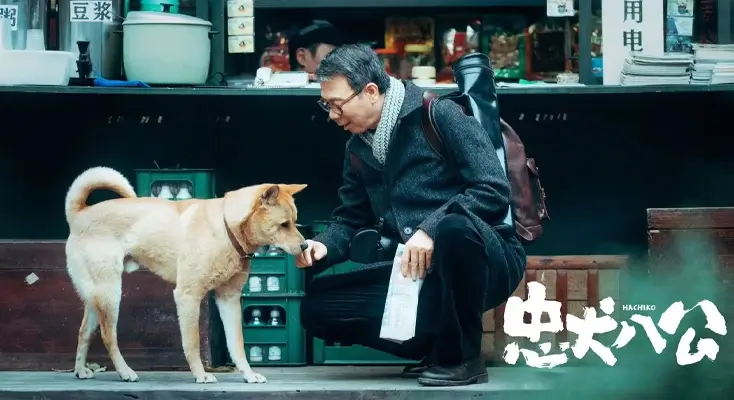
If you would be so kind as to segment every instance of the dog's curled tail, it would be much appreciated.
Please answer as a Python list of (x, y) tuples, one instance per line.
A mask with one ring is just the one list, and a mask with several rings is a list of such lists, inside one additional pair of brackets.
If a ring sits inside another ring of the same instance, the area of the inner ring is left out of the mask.
[(86, 207), (86, 201), (91, 192), (98, 189), (105, 189), (110, 190), (126, 198), (132, 198), (137, 197), (134, 189), (127, 179), (122, 174), (115, 170), (107, 167), (94, 167), (87, 170), (77, 177), (70, 187), (65, 199), (65, 211), (67, 222), (77, 213)]

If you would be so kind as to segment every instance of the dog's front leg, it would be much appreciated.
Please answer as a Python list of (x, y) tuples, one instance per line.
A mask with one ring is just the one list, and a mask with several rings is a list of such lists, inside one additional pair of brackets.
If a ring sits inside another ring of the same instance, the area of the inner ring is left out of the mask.
[(200, 314), (200, 306), (203, 296), (197, 288), (184, 285), (179, 282), (174, 291), (174, 299), (176, 303), (184, 353), (186, 359), (194, 376), (196, 383), (216, 383), (217, 379), (214, 375), (205, 371), (201, 358), (200, 347), (199, 322)]
[(242, 318), (242, 310), (240, 302), (242, 288), (247, 277), (246, 273), (239, 273), (232, 278), (227, 282), (215, 289), (215, 298), (225, 333), (227, 346), (231, 359), (235, 364), (239, 371), (243, 373), (244, 380), (248, 383), (266, 383), (266, 378), (262, 375), (254, 372), (251, 368), (247, 360), (243, 341)]

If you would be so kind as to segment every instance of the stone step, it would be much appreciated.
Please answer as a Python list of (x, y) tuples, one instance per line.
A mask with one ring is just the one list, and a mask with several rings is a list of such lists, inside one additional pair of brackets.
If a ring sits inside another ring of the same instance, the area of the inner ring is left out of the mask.
[(641, 398), (647, 393), (661, 394), (661, 387), (655, 387), (655, 381), (644, 377), (644, 372), (612, 367), (602, 368), (580, 368), (560, 367), (552, 369), (536, 369), (524, 367), (496, 367), (487, 369), (490, 376), (489, 383), (451, 388), (421, 387), (415, 380), (399, 378), (400, 367), (358, 367), (342, 366), (334, 367), (260, 368), (256, 370), (268, 378), (268, 384), (246, 384), (239, 373), (217, 373), (218, 384), (195, 384), (189, 372), (137, 372), (141, 381), (133, 383), (122, 382), (114, 371), (95, 374), (95, 379), (80, 381), (71, 372), (0, 372), (0, 399), (9, 400), (51, 399), (70, 400), (187, 400), (192, 399), (243, 400), (284, 400), (289, 399), (316, 400), (380, 399), (385, 400), (454, 400), (472, 398), (493, 399), (557, 399), (581, 398), (606, 399)]

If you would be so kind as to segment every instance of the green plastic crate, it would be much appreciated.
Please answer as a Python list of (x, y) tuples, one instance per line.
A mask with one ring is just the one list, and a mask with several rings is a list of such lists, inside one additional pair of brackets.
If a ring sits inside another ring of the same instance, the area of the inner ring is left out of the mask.
[[(267, 297), (242, 297), (243, 321), (243, 331), (245, 348), (250, 365), (283, 366), (306, 365), (306, 348), (305, 333), (300, 323), (300, 309), (301, 297), (292, 296), (279, 298)], [(279, 324), (275, 326), (269, 325), (272, 309), (279, 310)], [(259, 309), (261, 313), (261, 319), (262, 325), (252, 325), (254, 309)], [(280, 360), (269, 360), (271, 348), (278, 348), (280, 352)], [(252, 349), (257, 346), (262, 349), (262, 360), (259, 359), (252, 354)]]
[(393, 355), (358, 345), (341, 345), (337, 343), (327, 344), (322, 339), (313, 338), (313, 363), (319, 365), (406, 365), (415, 364), (416, 361), (404, 359)]
[(136, 171), (136, 192), (139, 197), (149, 197), (153, 195), (153, 188), (156, 183), (167, 182), (173, 183), (174, 186), (178, 186), (182, 182), (186, 182), (192, 197), (200, 199), (207, 199), (215, 197), (215, 183), (214, 170), (208, 169), (140, 169)]
[[(280, 255), (276, 256), (257, 256), (252, 260), (250, 275), (242, 291), (243, 301), (250, 302), (254, 299), (271, 298), (287, 296), (303, 296), (305, 289), (305, 271), (296, 267), (294, 258), (289, 255)], [(211, 362), (213, 366), (221, 366), (231, 363), (226, 345), (226, 340), (220, 316), (214, 300), (213, 292), (209, 294), (210, 314), (210, 348)], [(261, 278), (260, 282), (261, 292), (251, 292), (249, 278), (256, 276)], [(267, 277), (277, 277), (279, 291), (268, 291)], [(309, 226), (298, 225), (298, 228), (305, 237), (309, 237)], [(297, 362), (291, 365), (302, 365)], [(295, 316), (299, 316), (297, 309)], [(297, 325), (300, 327), (300, 320)]]
[[(242, 295), (249, 297), (253, 296), (260, 297), (267, 296), (304, 295), (304, 290), (305, 274), (303, 269), (300, 269), (295, 266), (295, 260), (293, 256), (283, 254), (275, 256), (256, 256), (251, 263), (251, 269), (248, 281), (243, 288)], [(256, 281), (259, 277), (260, 284), (260, 291), (255, 291), (251, 290), (257, 288)], [(272, 279), (277, 279), (277, 291), (274, 283)]]

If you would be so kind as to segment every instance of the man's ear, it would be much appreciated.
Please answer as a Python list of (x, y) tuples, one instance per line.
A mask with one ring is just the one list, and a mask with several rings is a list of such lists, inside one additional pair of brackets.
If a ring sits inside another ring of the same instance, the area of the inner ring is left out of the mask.
[(291, 195), (293, 195), (300, 192), (306, 188), (308, 184), (289, 184), (285, 185), (280, 185), (283, 190)]
[(298, 48), (295, 53), (298, 64), (302, 66), (303, 67), (305, 67), (307, 61), (306, 60), (306, 53), (308, 50), (304, 48)]
[(277, 185), (271, 185), (263, 192), (260, 198), (262, 204), (274, 205), (277, 204), (277, 198), (280, 192), (280, 187)]
[(375, 83), (371, 82), (367, 84), (363, 90), (363, 94), (364, 92), (368, 97), (374, 101), (376, 101), (379, 96), (380, 95), (378, 86)]

